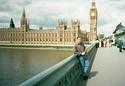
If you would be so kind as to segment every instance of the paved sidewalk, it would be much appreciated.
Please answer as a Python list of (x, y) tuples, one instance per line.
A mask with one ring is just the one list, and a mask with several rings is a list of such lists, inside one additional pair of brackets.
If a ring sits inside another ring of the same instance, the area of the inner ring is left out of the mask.
[(90, 76), (87, 82), (87, 85), (85, 86), (125, 86), (125, 52), (124, 50), (121, 54), (119, 51), (117, 47), (112, 47), (108, 48), (99, 48), (97, 53), (95, 57), (95, 58), (91, 71)]

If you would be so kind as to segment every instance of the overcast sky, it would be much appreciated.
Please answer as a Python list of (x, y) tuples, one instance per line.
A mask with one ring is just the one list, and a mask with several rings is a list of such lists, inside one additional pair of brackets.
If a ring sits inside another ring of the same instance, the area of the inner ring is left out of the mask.
[[(81, 28), (85, 28), (88, 32), (89, 30), (89, 10), (91, 6), (91, 0), (0, 0), (0, 25), (1, 27), (5, 27), (9, 25), (9, 22), (11, 17), (13, 18), (17, 28), (19, 26), (23, 8), (25, 8), (27, 16), (27, 17), (30, 22), (31, 27), (36, 27), (40, 26), (49, 27), (56, 27), (57, 23), (58, 23), (58, 19), (63, 19), (67, 20), (69, 26), (71, 25), (71, 21), (72, 19), (76, 19), (80, 20), (81, 26)], [(125, 21), (125, 0), (96, 0), (96, 3), (98, 11), (98, 33), (100, 33), (111, 34), (114, 30), (117, 24), (121, 22), (124, 23)]]

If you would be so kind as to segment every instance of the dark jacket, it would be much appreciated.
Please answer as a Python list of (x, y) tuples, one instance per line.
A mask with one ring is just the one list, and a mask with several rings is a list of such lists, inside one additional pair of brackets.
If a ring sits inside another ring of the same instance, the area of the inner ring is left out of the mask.
[(76, 54), (80, 55), (81, 52), (85, 52), (85, 45), (82, 43), (78, 44), (75, 44), (74, 47), (74, 54)]

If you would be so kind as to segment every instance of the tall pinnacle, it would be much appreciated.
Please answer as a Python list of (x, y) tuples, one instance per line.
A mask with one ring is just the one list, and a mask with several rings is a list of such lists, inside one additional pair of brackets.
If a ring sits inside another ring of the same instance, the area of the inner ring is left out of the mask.
[(92, 0), (92, 8), (96, 8), (96, 4), (95, 0)]
[(21, 26), (26, 25), (27, 25), (27, 20), (25, 10), (25, 9), (24, 7), (22, 14), (21, 22)]
[(24, 7), (23, 9), (22, 18), (26, 18), (25, 9)]
[(92, 2), (95, 2), (95, 0), (92, 0)]

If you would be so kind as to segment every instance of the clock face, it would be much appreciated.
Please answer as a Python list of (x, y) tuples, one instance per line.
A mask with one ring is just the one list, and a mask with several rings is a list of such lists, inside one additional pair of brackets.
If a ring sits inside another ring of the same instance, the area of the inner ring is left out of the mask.
[(93, 12), (92, 11), (91, 16), (95, 16), (95, 12)]

